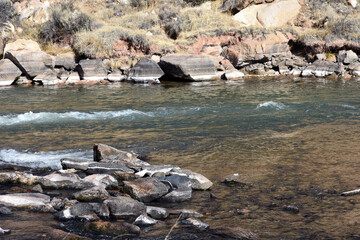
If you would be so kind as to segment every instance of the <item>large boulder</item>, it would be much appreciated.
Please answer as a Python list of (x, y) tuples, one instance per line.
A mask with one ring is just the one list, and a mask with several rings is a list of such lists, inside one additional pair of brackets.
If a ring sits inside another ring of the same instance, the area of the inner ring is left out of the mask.
[(267, 3), (259, 5), (253, 5), (246, 8), (240, 11), (240, 12), (233, 16), (233, 20), (240, 22), (240, 25), (246, 27), (281, 27), (294, 20), (300, 12), (301, 6), (297, 0), (278, 0), (271, 3)]
[(171, 175), (172, 176), (168, 176), (161, 178), (162, 182), (166, 183), (170, 185), (171, 191), (160, 199), (161, 201), (172, 202), (181, 202), (190, 199), (192, 195), (192, 184), (190, 180), (187, 176)]
[(82, 60), (80, 61), (78, 66), (78, 70), (81, 80), (103, 80), (107, 79), (107, 76), (108, 72), (103, 63), (102, 60), (98, 59), (85, 59), (87, 60)]
[(160, 59), (159, 65), (164, 72), (166, 77), (171, 80), (194, 81), (203, 81), (214, 80), (218, 79), (216, 72), (216, 68), (213, 62), (209, 56), (205, 55), (189, 55), (175, 54), (171, 54), (165, 56)]
[(352, 63), (357, 62), (359, 58), (358, 57), (356, 53), (351, 50), (342, 50), (338, 53), (337, 58), (337, 60), (339, 63), (343, 63), (344, 65), (348, 65)]
[(50, 203), (50, 197), (46, 195), (38, 193), (14, 193), (16, 194), (12, 194), (0, 195), (0, 205), (3, 205), (7, 207), (39, 207), (44, 206)]
[(197, 190), (206, 190), (210, 188), (213, 184), (211, 181), (201, 174), (188, 170), (184, 170), (180, 169), (182, 170), (176, 170), (173, 172), (171, 172), (171, 175), (185, 176), (190, 179), (192, 189)]
[(129, 193), (132, 197), (140, 201), (145, 202), (150, 202), (163, 196), (168, 193), (169, 190), (167, 186), (158, 179), (156, 178), (147, 177), (149, 178), (142, 178), (131, 181), (124, 181), (125, 191), (125, 192)]
[(273, 33), (251, 37), (244, 38), (237, 44), (231, 46), (226, 49), (224, 53), (225, 57), (230, 60), (230, 61), (235, 67), (240, 67), (249, 63), (246, 62), (251, 62), (258, 61), (262, 60), (266, 58), (269, 59), (273, 56), (277, 56), (282, 55), (284, 56), (291, 55), (290, 49), (288, 44), (289, 40), (289, 36), (279, 32)]
[(138, 201), (128, 197), (112, 197), (104, 201), (104, 202), (109, 208), (111, 216), (116, 217), (114, 218), (132, 217), (136, 217), (142, 214), (146, 213), (146, 206), (142, 203)]
[(0, 86), (7, 86), (11, 85), (16, 82), (16, 80), (20, 77), (22, 73), (17, 66), (13, 64), (10, 60), (6, 59), (2, 59), (1, 61), (0, 59)]
[(75, 59), (75, 54), (72, 52), (66, 52), (68, 53), (59, 54), (56, 56), (55, 61), (55, 67), (58, 68), (62, 68), (62, 67), (67, 70), (70, 71), (70, 70), (74, 70), (76, 66)]
[(60, 83), (61, 83), (61, 81), (58, 77), (55, 71), (50, 69), (48, 69), (38, 75), (33, 79), (33, 81), (38, 82), (43, 85), (48, 86), (52, 85), (56, 85)]
[(159, 79), (164, 75), (164, 73), (157, 63), (153, 60), (149, 58), (141, 58), (135, 65), (135, 66), (130, 69), (127, 80), (136, 83), (160, 83)]
[(27, 76), (27, 78), (32, 79), (38, 75), (44, 72), (49, 69), (53, 69), (54, 65), (53, 57), (49, 55), (42, 51), (37, 43), (31, 40), (18, 39), (17, 41), (10, 43), (5, 46), (4, 53), (4, 57), (10, 60), (21, 70), (23, 74)]
[(340, 64), (325, 61), (321, 61), (317, 60), (312, 64), (308, 66), (303, 70), (302, 71), (301, 75), (304, 77), (316, 76), (317, 77), (325, 77), (334, 74), (334, 73), (339, 75), (342, 74), (343, 74), (344, 70), (341, 66)]

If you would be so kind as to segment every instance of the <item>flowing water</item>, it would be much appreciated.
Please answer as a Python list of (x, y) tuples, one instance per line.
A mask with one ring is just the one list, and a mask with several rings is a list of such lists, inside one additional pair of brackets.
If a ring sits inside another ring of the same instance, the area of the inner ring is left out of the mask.
[[(360, 196), (342, 197), (340, 192), (359, 188), (360, 182), (360, 82), (292, 81), (246, 81), (242, 82), (168, 83), (152, 86), (124, 84), (111, 86), (35, 88), (23, 87), (0, 88), (0, 162), (39, 167), (60, 168), (59, 159), (66, 157), (92, 159), (92, 144), (103, 143), (120, 149), (150, 156), (152, 164), (176, 164), (183, 168), (202, 173), (214, 182), (212, 191), (217, 197), (214, 201), (209, 198), (209, 192), (196, 192), (193, 199), (176, 207), (190, 207), (206, 214), (206, 221), (212, 227), (240, 227), (251, 230), (263, 239), (360, 239)], [(13, 217), (1, 220), (2, 227), (13, 227), (13, 237), (18, 239), (48, 231), (48, 226), (57, 224), (48, 217), (43, 228), (34, 228), (26, 217), (23, 224), (13, 225), (16, 221)], [(232, 173), (239, 173), (240, 184), (228, 186), (220, 182)], [(299, 207), (299, 213), (295, 214), (282, 209), (290, 204)]]

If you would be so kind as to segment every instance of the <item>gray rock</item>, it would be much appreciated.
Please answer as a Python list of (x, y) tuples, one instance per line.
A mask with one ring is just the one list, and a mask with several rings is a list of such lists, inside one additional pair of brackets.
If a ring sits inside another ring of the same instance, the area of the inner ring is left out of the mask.
[(81, 80), (102, 80), (107, 79), (107, 71), (101, 59), (88, 59), (86, 60), (81, 60), (79, 63), (78, 68), (78, 72), (80, 76)]
[(5, 207), (1, 207), (0, 210), (0, 215), (11, 215), (12, 214), (12, 210), (9, 208)]
[(187, 225), (196, 227), (202, 229), (207, 229), (209, 228), (209, 224), (206, 223), (196, 218), (188, 218), (186, 219), (181, 221), (182, 226), (183, 225)]
[(142, 58), (136, 63), (134, 67), (130, 69), (127, 80), (136, 83), (160, 83), (159, 79), (164, 75), (164, 73), (157, 63), (151, 59), (149, 58)]
[(337, 56), (337, 60), (339, 63), (343, 63), (344, 65), (348, 65), (355, 62), (359, 59), (356, 53), (355, 53), (351, 50), (343, 50), (339, 52)]
[(138, 179), (131, 181), (125, 181), (124, 180), (125, 192), (129, 194), (134, 198), (140, 201), (145, 202), (150, 202), (163, 196), (168, 193), (169, 189), (166, 185), (156, 178), (155, 178), (147, 177), (149, 178), (144, 178)]
[(138, 201), (128, 197), (124, 197), (118, 196), (120, 197), (112, 197), (104, 201), (104, 202), (109, 208), (111, 216), (118, 218), (133, 216), (137, 217), (138, 216), (145, 213), (146, 211), (146, 206), (142, 203)]
[(339, 74), (340, 74), (344, 71), (343, 70), (339, 64), (325, 61), (315, 61), (315, 62), (304, 69), (301, 74), (304, 77), (314, 76), (319, 77), (325, 77), (330, 75), (334, 73)]
[(244, 70), (249, 73), (256, 74), (262, 74), (265, 70), (264, 64), (260, 63), (253, 63), (255, 64), (251, 64), (245, 67)]
[(354, 76), (359, 77), (360, 75), (360, 63), (356, 63), (349, 66), (350, 73)]
[(65, 203), (70, 200), (66, 199), (68, 198), (62, 199), (54, 197), (51, 201), (50, 204), (55, 210), (59, 211), (61, 210), (65, 207)]
[(11, 230), (9, 229), (4, 229), (0, 227), (0, 233), (1, 235), (10, 234), (11, 232)]
[(6, 59), (2, 59), (1, 61), (0, 59), (0, 86), (7, 86), (11, 85), (17, 81), (20, 77), (22, 73), (19, 68), (10, 61), (11, 60)]
[(54, 173), (45, 176), (40, 178), (37, 182), (44, 188), (65, 189), (83, 189), (91, 187), (95, 186), (91, 183), (86, 181), (81, 180), (79, 176), (75, 174), (71, 173), (64, 173), (62, 174), (54, 172)]
[(105, 190), (104, 186), (100, 185), (78, 192), (74, 193), (73, 196), (76, 200), (81, 201), (89, 202), (90, 201), (99, 201), (107, 199), (109, 197), (109, 193)]
[(171, 54), (165, 56), (161, 58), (159, 65), (164, 72), (167, 78), (171, 79), (173, 78), (174, 80), (179, 79), (183, 81), (202, 81), (215, 80), (217, 79), (216, 68), (213, 62), (209, 56), (203, 55), (187, 55), (175, 54)]
[(62, 165), (63, 169), (73, 169), (86, 171), (88, 169), (88, 165), (95, 162), (89, 161), (80, 160), (65, 158), (60, 160)]
[(192, 195), (192, 190), (191, 188), (188, 190), (180, 189), (174, 190), (167, 194), (161, 197), (159, 200), (165, 202), (178, 203), (191, 199)]
[(245, 76), (244, 73), (241, 72), (235, 69), (227, 71), (226, 71), (224, 75), (224, 79), (227, 80), (238, 80), (244, 77)]
[(169, 175), (171, 171), (179, 170), (181, 169), (177, 166), (173, 165), (151, 165), (147, 166), (143, 166), (141, 171), (137, 172), (135, 175), (138, 177), (150, 176), (151, 178), (154, 174), (163, 173), (165, 174), (163, 175)]
[(111, 82), (121, 82), (125, 80), (126, 78), (126, 76), (122, 74), (122, 72), (118, 70), (116, 70), (114, 71), (109, 74), (108, 73), (107, 80), (109, 80)]
[(155, 225), (158, 221), (144, 214), (143, 214), (139, 216), (138, 216), (134, 222), (133, 224), (137, 225), (138, 226), (150, 226)]
[(194, 218), (199, 218), (203, 217), (203, 215), (193, 210), (189, 209), (183, 209), (179, 211), (179, 214), (181, 214), (181, 219)]
[(35, 206), (35, 207), (44, 206), (50, 203), (50, 197), (46, 195), (38, 193), (14, 193), (16, 194), (12, 194), (0, 195), (0, 204), (5, 206), (6, 207), (27, 207), (29, 208)]
[(88, 168), (86, 172), (89, 174), (110, 174), (116, 171), (119, 172), (130, 173), (134, 173), (134, 170), (129, 168), (124, 162), (116, 161), (101, 161), (103, 162), (98, 162), (89, 164)]
[(326, 55), (323, 53), (319, 54), (316, 54), (316, 60), (325, 61), (327, 60)]
[(158, 219), (164, 219), (168, 217), (169, 215), (169, 211), (165, 208), (157, 207), (147, 206), (146, 209), (146, 213), (153, 218)]
[(77, 203), (77, 204), (58, 213), (55, 216), (58, 220), (63, 221), (73, 220), (90, 221), (96, 221), (100, 220), (98, 216), (96, 214), (94, 210), (92, 205), (88, 203)]
[(38, 82), (46, 86), (59, 84), (61, 81), (58, 77), (55, 71), (50, 69), (48, 69), (43, 72), (37, 75), (33, 80), (33, 81)]
[(106, 204), (102, 203), (90, 203), (94, 211), (101, 219), (105, 220), (109, 220), (110, 218), (110, 213), (109, 209)]
[(283, 209), (285, 211), (293, 213), (299, 213), (299, 208), (297, 206), (289, 205), (288, 206), (284, 206)]
[(223, 182), (227, 184), (239, 183), (237, 182), (239, 182), (238, 178), (239, 180), (239, 175), (240, 174), (236, 173), (232, 175), (226, 178), (225, 178)]
[(76, 71), (72, 72), (71, 72), (66, 81), (66, 84), (76, 84), (80, 82), (81, 81), (80, 78), (79, 73)]
[(22, 183), (28, 185), (32, 185), (40, 178), (38, 177), (33, 175), (20, 172), (0, 172), (0, 184), (13, 183)]
[(189, 178), (191, 182), (192, 186), (192, 189), (199, 190), (206, 190), (210, 188), (213, 184), (211, 181), (204, 176), (198, 173), (193, 172), (189, 170), (179, 170), (175, 169), (172, 173), (171, 171), (171, 175), (176, 175), (185, 176)]
[(22, 72), (24, 74), (30, 79), (31, 79), (44, 72), (49, 69), (53, 69), (54, 64), (53, 63), (53, 58), (49, 55), (44, 52), (40, 51), (35, 51), (21, 50), (19, 51), (7, 51), (5, 54), (5, 58), (11, 60)]
[(105, 174), (92, 174), (94, 175), (90, 175), (84, 178), (83, 181), (86, 181), (91, 183), (96, 186), (102, 186), (106, 188), (114, 188), (118, 187), (118, 182), (113, 176)]
[(31, 189), (36, 192), (43, 193), (43, 190), (39, 184), (36, 185)]
[(71, 52), (68, 53), (58, 54), (55, 59), (55, 67), (58, 68), (62, 68), (62, 67), (69, 71), (72, 70), (74, 70), (76, 66), (75, 59), (75, 54)]

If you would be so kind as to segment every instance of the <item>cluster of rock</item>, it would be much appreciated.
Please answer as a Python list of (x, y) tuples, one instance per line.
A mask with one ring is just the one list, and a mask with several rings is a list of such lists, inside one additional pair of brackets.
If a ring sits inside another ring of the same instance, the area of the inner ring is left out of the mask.
[[(71, 159), (61, 159), (63, 169), (44, 176), (38, 176), (22, 172), (0, 172), (0, 184), (23, 184), (29, 186), (32, 193), (14, 193), (0, 195), (0, 215), (4, 213), (11, 214), (12, 209), (27, 209), (41, 212), (54, 213), (56, 219), (63, 222), (74, 221), (83, 223), (83, 227), (88, 231), (100, 234), (108, 235), (131, 234), (138, 235), (144, 226), (149, 227), (167, 219), (170, 214), (177, 214), (181, 220), (181, 224), (194, 226), (205, 229), (210, 226), (198, 219), (203, 215), (191, 210), (169, 210), (164, 208), (151, 206), (151, 202), (155, 201), (159, 204), (167, 202), (180, 202), (190, 199), (193, 190), (207, 190), (212, 186), (212, 182), (202, 175), (188, 170), (184, 170), (174, 165), (151, 165), (139, 159), (134, 153), (121, 151), (112, 147), (102, 144), (95, 144), (94, 149), (94, 160), (89, 162)], [(48, 189), (65, 190), (69, 192), (67, 198), (61, 194), (45, 193)], [(126, 221), (115, 222), (110, 220), (122, 219)], [(11, 231), (2, 228), (4, 234)]]

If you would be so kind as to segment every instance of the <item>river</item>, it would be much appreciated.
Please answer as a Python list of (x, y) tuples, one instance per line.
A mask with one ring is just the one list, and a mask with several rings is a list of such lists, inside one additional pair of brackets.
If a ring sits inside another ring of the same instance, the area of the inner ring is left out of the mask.
[[(59, 160), (65, 157), (92, 159), (92, 144), (102, 143), (150, 157), (150, 164), (172, 164), (201, 173), (214, 182), (212, 191), (218, 197), (214, 200), (209, 199), (209, 192), (196, 192), (192, 200), (179, 205), (192, 208), (207, 215), (205, 221), (212, 227), (241, 227), (253, 231), (262, 239), (360, 239), (360, 196), (342, 197), (340, 192), (360, 188), (360, 82), (348, 81), (305, 80), (298, 82), (292, 80), (274, 81), (247, 80), (192, 83), (163, 83), (159, 85), (134, 85), (128, 84), (82, 87), (18, 87), (0, 88), (0, 163), (9, 163), (37, 167), (60, 168)], [(40, 231), (27, 217), (24, 224), (14, 224), (15, 218), (2, 219), (3, 228), (12, 226), (15, 239), (33, 235), (35, 231), (46, 232), (48, 227)], [(226, 177), (238, 172), (240, 184), (228, 186), (220, 182)], [(298, 206), (299, 213), (284, 212), (283, 207), (289, 205)], [(28, 230), (24, 230), (26, 223), (30, 224)]]

